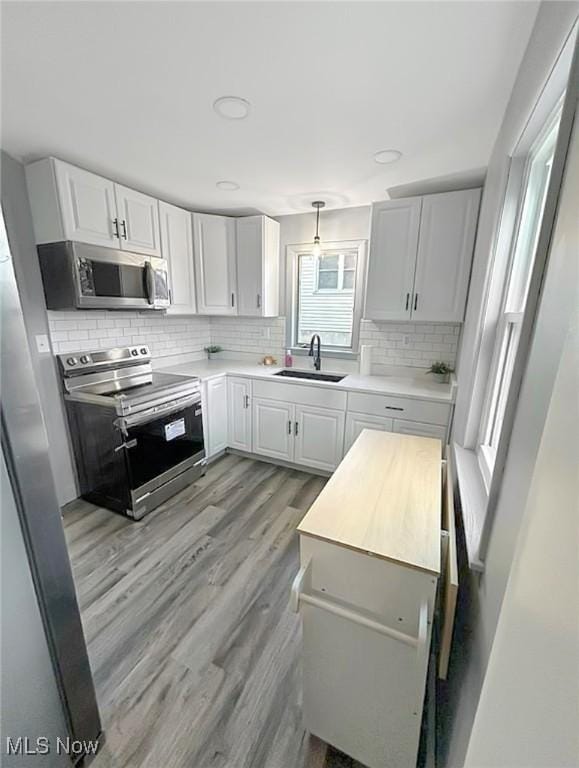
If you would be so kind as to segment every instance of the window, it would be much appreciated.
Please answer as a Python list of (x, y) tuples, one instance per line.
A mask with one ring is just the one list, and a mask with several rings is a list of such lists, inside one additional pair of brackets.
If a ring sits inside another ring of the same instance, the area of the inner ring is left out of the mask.
[(353, 292), (355, 284), (355, 279), (357, 255), (357, 251), (352, 250), (339, 253), (323, 252), (316, 260), (317, 284), (317, 291), (346, 291)]
[(479, 437), (479, 462), (485, 483), (489, 486), (494, 467), (497, 448), (501, 432), (526, 303), (531, 273), (540, 230), (558, 129), (560, 112), (550, 121), (530, 151), (527, 159), (516, 227), (512, 244), (510, 261), (497, 328), (496, 338)]
[(310, 245), (288, 247), (288, 264), (292, 270), (292, 278), (289, 282), (291, 293), (292, 321), (290, 325), (288, 343), (293, 349), (308, 348), (313, 334), (319, 334), (323, 348), (340, 353), (354, 353), (357, 348), (361, 309), (362, 279), (365, 245), (364, 241), (349, 241), (340, 243), (326, 243), (318, 258), (312, 253)]

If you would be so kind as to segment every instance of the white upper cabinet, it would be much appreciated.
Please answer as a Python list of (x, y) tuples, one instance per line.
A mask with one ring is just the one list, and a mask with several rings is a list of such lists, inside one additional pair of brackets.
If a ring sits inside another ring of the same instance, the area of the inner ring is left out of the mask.
[(26, 177), (37, 244), (67, 240), (73, 240), (90, 244), (119, 248), (118, 223), (113, 182), (87, 171), (49, 157), (26, 167)]
[(412, 311), (413, 320), (459, 322), (463, 320), (481, 193), (478, 189), (425, 196), (423, 199)]
[(36, 240), (37, 244), (67, 240), (121, 249), (156, 256), (161, 255), (158, 202), (155, 198), (122, 186), (102, 177), (53, 158), (48, 158), (27, 166), (26, 175)]
[(372, 224), (366, 295), (365, 318), (378, 320), (414, 320), (427, 322), (459, 322), (463, 320), (480, 200), (480, 189), (474, 189), (378, 203), (372, 205)]
[(279, 312), (279, 273), (280, 251), (280, 228), (279, 223), (263, 215), (239, 218), (236, 222), (237, 257), (238, 314), (248, 316), (270, 317), (277, 316)]
[(372, 215), (370, 249), (367, 277), (365, 313), (365, 318), (385, 321), (408, 320), (411, 314), (411, 302), (420, 223), (421, 197), (377, 203), (372, 205)]
[(120, 244), (122, 249), (156, 256), (161, 256), (161, 250), (159, 228), (159, 215), (158, 200), (142, 193), (120, 185), (115, 184), (115, 193), (120, 232)]
[(192, 216), (190, 212), (160, 201), (159, 206), (160, 222), (161, 252), (163, 257), (168, 263), (171, 292), (171, 305), (169, 312), (177, 314), (191, 314), (196, 313), (196, 303), (194, 273), (192, 234)]
[(193, 213), (193, 238), (198, 312), (202, 314), (217, 315), (237, 315), (236, 263), (235, 242), (235, 219), (230, 217)]

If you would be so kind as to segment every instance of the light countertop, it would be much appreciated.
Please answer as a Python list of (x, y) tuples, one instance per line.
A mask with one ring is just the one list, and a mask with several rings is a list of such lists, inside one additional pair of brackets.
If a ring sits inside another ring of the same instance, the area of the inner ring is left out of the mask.
[[(449, 384), (440, 384), (425, 380), (424, 374), (415, 378), (405, 377), (347, 374), (339, 383), (277, 377), (275, 380), (302, 386), (326, 387), (335, 389), (360, 392), (384, 394), (451, 404), (454, 399), (454, 388)], [(227, 374), (257, 378), (270, 378), (283, 368), (274, 366), (267, 366), (229, 359), (217, 359), (209, 361), (205, 360), (189, 362), (156, 369), (171, 373), (198, 377), (202, 380), (207, 380)], [(321, 373), (333, 373), (330, 368), (324, 368)], [(300, 370), (297, 366), (293, 370)]]
[(441, 440), (364, 429), (297, 528), (299, 533), (407, 566), (422, 571), (438, 575), (440, 571), (441, 478)]

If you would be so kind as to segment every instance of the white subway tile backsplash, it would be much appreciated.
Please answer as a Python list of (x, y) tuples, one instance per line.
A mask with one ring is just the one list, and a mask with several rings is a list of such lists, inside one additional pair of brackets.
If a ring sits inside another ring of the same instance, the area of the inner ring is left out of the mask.
[[(221, 346), (228, 357), (236, 356), (258, 358), (271, 353), (281, 362), (286, 346), (286, 318), (204, 317), (181, 317), (131, 312), (82, 311), (71, 313), (50, 311), (48, 315), (51, 342), (55, 353), (82, 352), (97, 348), (143, 344), (149, 345), (154, 359), (173, 358), (181, 354), (202, 353), (205, 346), (212, 344)], [(451, 365), (455, 363), (460, 331), (460, 324), (383, 323), (361, 320), (360, 343), (373, 345), (373, 364), (378, 367), (386, 365), (425, 368), (436, 360), (442, 360)]]
[(79, 311), (75, 313), (48, 311), (49, 329), (54, 354), (89, 351), (93, 349), (148, 343), (154, 358), (202, 351), (211, 342), (209, 317), (176, 318), (159, 314), (151, 315), (142, 315), (136, 312), (109, 312), (97, 310), (90, 312)]

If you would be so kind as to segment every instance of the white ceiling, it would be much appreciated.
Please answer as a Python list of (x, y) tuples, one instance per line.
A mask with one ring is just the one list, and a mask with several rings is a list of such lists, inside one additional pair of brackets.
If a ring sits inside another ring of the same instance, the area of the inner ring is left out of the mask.
[[(191, 209), (278, 214), (307, 210), (312, 199), (326, 199), (329, 207), (355, 206), (387, 197), (385, 189), (486, 166), (539, 4), (532, 2), (226, 2), (113, 2), (19, 2), (2, 3), (2, 148), (24, 162), (52, 154)], [(234, 94), (250, 100), (253, 110), (246, 121), (224, 121), (211, 110), (218, 96)], [(372, 160), (375, 150), (397, 148), (405, 155), (393, 166), (379, 166)], [(241, 186), (237, 193), (215, 189), (218, 180), (233, 180)]]

